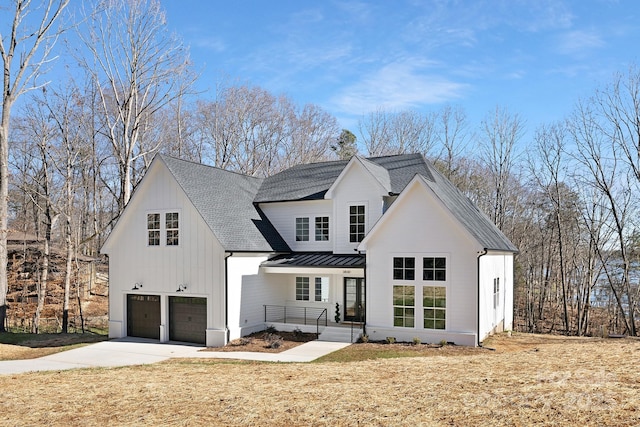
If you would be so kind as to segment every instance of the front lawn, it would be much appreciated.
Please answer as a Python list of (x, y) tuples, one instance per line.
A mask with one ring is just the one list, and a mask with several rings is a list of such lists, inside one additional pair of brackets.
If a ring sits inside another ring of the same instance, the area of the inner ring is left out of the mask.
[(52, 334), (40, 334), (18, 333), (8, 332), (0, 333), (0, 360), (8, 360), (31, 359), (40, 357), (66, 350), (82, 345), (107, 340), (107, 335), (103, 330), (94, 332), (67, 334), (56, 333)]
[[(640, 341), (631, 338), (613, 339), (551, 337), (538, 335), (515, 334), (511, 337), (498, 336), (484, 344), (492, 349), (467, 349), (450, 346), (430, 349), (429, 357), (378, 358), (358, 361), (359, 356), (343, 357), (342, 363), (269, 363), (182, 359), (174, 359), (160, 364), (107, 369), (87, 369), (0, 376), (0, 387), (3, 391), (3, 418), (6, 425), (98, 426), (107, 425), (275, 425), (360, 426), (365, 425), (452, 426), (465, 425), (520, 426), (536, 425), (625, 426), (640, 425)], [(385, 345), (391, 355), (419, 346)], [(370, 346), (354, 345), (342, 351), (372, 353)]]

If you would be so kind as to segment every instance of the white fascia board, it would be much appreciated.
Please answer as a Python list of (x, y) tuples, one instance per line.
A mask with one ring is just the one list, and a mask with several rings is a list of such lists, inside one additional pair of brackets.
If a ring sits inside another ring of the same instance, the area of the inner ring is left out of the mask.
[(414, 186), (420, 186), (430, 194), (435, 203), (451, 216), (471, 241), (476, 243), (483, 249), (475, 237), (471, 234), (467, 228), (463, 226), (457, 218), (451, 212), (426, 182), (424, 177), (418, 174), (416, 174), (412, 180), (406, 186), (395, 201), (376, 223), (358, 246), (358, 251), (365, 251), (370, 241), (381, 226), (393, 216), (397, 209), (401, 209), (405, 199), (407, 198), (409, 193)]
[(345, 167), (325, 194), (324, 199), (332, 199), (340, 181), (342, 181), (347, 174), (349, 170), (353, 168), (357, 162), (363, 170), (375, 181), (382, 195), (386, 195), (387, 191), (379, 180), (375, 178), (367, 168), (362, 164), (362, 160), (357, 156), (353, 156)]

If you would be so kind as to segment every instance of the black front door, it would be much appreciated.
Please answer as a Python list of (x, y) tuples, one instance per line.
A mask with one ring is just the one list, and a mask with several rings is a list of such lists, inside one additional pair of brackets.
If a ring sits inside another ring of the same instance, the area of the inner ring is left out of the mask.
[(364, 321), (365, 308), (364, 303), (365, 305), (364, 299), (365, 295), (364, 278), (344, 278), (344, 321), (355, 321), (360, 322)]

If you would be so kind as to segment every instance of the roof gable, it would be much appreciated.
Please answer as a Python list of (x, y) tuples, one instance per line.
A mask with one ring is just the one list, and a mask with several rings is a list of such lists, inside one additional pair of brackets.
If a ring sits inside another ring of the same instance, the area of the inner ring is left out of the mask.
[[(253, 202), (259, 203), (323, 199), (328, 191), (336, 181), (349, 163), (345, 160), (296, 165), (292, 167), (265, 179), (262, 184)], [(363, 167), (368, 170), (383, 187), (388, 186), (389, 192), (397, 194), (408, 184), (415, 174), (421, 174), (427, 178), (432, 179), (430, 170), (424, 157), (418, 153), (367, 158), (359, 158)], [(386, 176), (388, 173), (388, 185)]]
[(482, 212), (462, 193), (449, 181), (431, 166), (432, 181), (421, 175), (417, 174), (401, 193), (398, 198), (370, 231), (360, 245), (359, 249), (365, 249), (376, 233), (397, 209), (402, 209), (404, 199), (409, 196), (409, 189), (416, 185), (421, 186), (445, 208), (467, 234), (485, 249), (494, 251), (517, 252), (518, 250), (487, 216)]
[(378, 186), (383, 196), (391, 192), (391, 185), (389, 173), (385, 168), (373, 162), (355, 155), (343, 169), (339, 175), (334, 181), (330, 187), (326, 192), (324, 197), (328, 199), (333, 198), (335, 192), (341, 183), (350, 172), (356, 168), (360, 168), (370, 175)]

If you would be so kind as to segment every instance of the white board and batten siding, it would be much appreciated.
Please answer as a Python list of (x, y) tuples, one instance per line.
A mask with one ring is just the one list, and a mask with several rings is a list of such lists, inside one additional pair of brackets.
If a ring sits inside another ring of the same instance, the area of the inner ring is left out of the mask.
[[(109, 320), (109, 337), (126, 337), (126, 294), (160, 295), (161, 299), (161, 341), (168, 340), (168, 296), (198, 297), (207, 298), (207, 345), (223, 345), (225, 341), (224, 296), (224, 250), (163, 163), (158, 161), (147, 173), (135, 192), (116, 228), (103, 248), (103, 252), (109, 254), (110, 272)], [(179, 212), (179, 246), (165, 246), (164, 213)], [(161, 213), (161, 244), (157, 246), (148, 246), (147, 217), (149, 213)], [(184, 292), (176, 292), (180, 285), (187, 286)], [(136, 284), (143, 285), (139, 290), (131, 290)]]
[[(308, 252), (315, 251), (320, 252), (333, 250), (333, 245), (334, 237), (333, 232), (332, 203), (328, 200), (310, 200), (308, 201), (300, 201), (265, 203), (261, 204), (260, 207), (269, 220), (289, 246), (293, 252)], [(329, 241), (315, 241), (315, 217), (329, 217)], [(296, 241), (296, 218), (305, 218), (309, 218), (309, 241)]]
[[(443, 340), (463, 345), (476, 345), (477, 327), (477, 253), (482, 249), (440, 203), (436, 202), (428, 190), (414, 181), (388, 210), (384, 219), (363, 243), (367, 256), (367, 331), (372, 339), (384, 339), (391, 336), (400, 341), (410, 341), (417, 336), (423, 342), (439, 342)], [(422, 293), (423, 286), (446, 286), (446, 330), (425, 329), (423, 320)], [(406, 285), (415, 286), (415, 327), (394, 327), (393, 285)], [(446, 281), (423, 281), (423, 257), (446, 257)], [(415, 257), (415, 280), (393, 280), (393, 257)]]
[[(513, 253), (496, 253), (490, 252), (480, 257), (480, 307), (482, 307), (479, 318), (480, 322), (480, 342), (493, 333), (513, 329)], [(494, 293), (495, 280), (499, 281), (498, 292)]]
[(345, 173), (333, 189), (326, 194), (333, 202), (333, 212), (335, 236), (334, 252), (341, 254), (354, 254), (357, 249), (359, 242), (350, 242), (350, 221), (349, 210), (350, 206), (359, 205), (365, 206), (365, 234), (367, 234), (383, 214), (383, 196), (387, 195), (373, 176), (358, 163), (354, 163)]
[(274, 292), (277, 284), (267, 283), (268, 278), (260, 273), (260, 264), (267, 259), (267, 254), (234, 254), (227, 259), (228, 277), (227, 287), (228, 291), (228, 317), (229, 339), (232, 340), (264, 329), (264, 304), (274, 304), (270, 301), (277, 301), (277, 292)]

